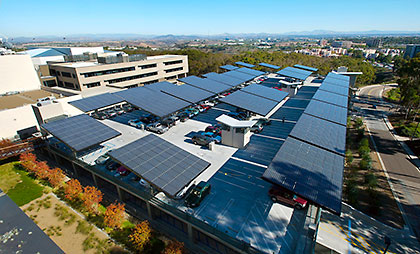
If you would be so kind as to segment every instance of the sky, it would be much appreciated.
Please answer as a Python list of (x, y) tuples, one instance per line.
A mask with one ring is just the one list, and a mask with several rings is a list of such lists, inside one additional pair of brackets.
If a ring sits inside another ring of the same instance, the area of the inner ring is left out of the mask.
[(83, 34), (128, 34), (161, 35), (167, 34), (182, 35), (213, 35), (227, 33), (280, 33), (319, 30), (327, 30), (347, 32), (356, 31), (384, 30), (389, 31), (420, 31), (420, 20), (419, 16), (420, 0), (350, 0), (346, 1), (314, 0), (226, 0), (222, 1), (216, 0), (205, 1), (201, 0), (151, 0), (147, 1), (135, 0), (0, 0), (0, 37), (37, 36), (55, 35), (60, 36)]

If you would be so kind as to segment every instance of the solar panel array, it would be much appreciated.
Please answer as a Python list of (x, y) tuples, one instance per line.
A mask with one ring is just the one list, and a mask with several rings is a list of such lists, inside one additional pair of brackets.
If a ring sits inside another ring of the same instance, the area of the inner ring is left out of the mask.
[(214, 94), (222, 93), (223, 92), (231, 89), (231, 86), (218, 82), (208, 78), (203, 79), (196, 76), (190, 76), (183, 78), (179, 79), (180, 81), (192, 86), (205, 90)]
[(167, 94), (151, 89), (144, 87), (137, 87), (114, 93), (118, 96), (122, 98), (129, 103), (134, 105), (154, 115), (159, 117), (163, 117), (169, 115), (190, 105), (190, 103)]
[(84, 114), (79, 115), (48, 123), (42, 125), (42, 128), (51, 134), (71, 148), (73, 150), (77, 152), (86, 149), (115, 137), (121, 134), (121, 133), (92, 118)]
[(235, 71), (237, 71), (252, 75), (255, 77), (260, 76), (265, 74), (265, 72), (260, 71), (243, 67), (244, 68), (240, 68)]
[(217, 74), (217, 73), (216, 73), (213, 72), (202, 75), (209, 79), (222, 83), (229, 86), (234, 87), (239, 85), (243, 83), (244, 82), (240, 79), (226, 75), (224, 74), (226, 73), (221, 74)]
[(311, 100), (304, 112), (305, 113), (319, 118), (339, 124), (346, 126), (347, 120), (347, 108), (345, 108), (337, 106), (327, 103), (315, 100)]
[(225, 72), (224, 75), (230, 76), (238, 79), (242, 81), (242, 82), (246, 82), (251, 80), (255, 78), (256, 76), (254, 75), (241, 72), (240, 72), (236, 70), (232, 70), (234, 71)]
[(310, 67), (302, 65), (296, 64), (295, 63), (294, 67), (309, 71), (313, 72), (317, 72), (319, 70), (316, 68)]
[(70, 102), (68, 102), (72, 105), (85, 112), (91, 111), (106, 107), (115, 104), (125, 101), (123, 99), (113, 94), (107, 93), (106, 93), (98, 95)]
[(232, 65), (224, 65), (219, 67), (222, 69), (224, 69), (229, 71), (232, 70), (234, 70), (240, 68)]
[(259, 63), (260, 66), (267, 67), (273, 69), (279, 69), (282, 67), (274, 65), (266, 63)]
[(166, 81), (160, 82), (159, 82), (143, 86), (149, 89), (151, 89), (156, 91), (160, 91), (164, 88), (177, 86), (175, 84)]
[(281, 147), (266, 171), (264, 173), (262, 178), (270, 182), (281, 186), (296, 193), (300, 196), (317, 204), (326, 209), (338, 214), (341, 212), (341, 204), (342, 186), (344, 162), (344, 157), (296, 139), (289, 137)]
[(306, 80), (312, 73), (312, 72), (291, 67), (287, 67), (277, 72), (277, 74), (279, 74), (283, 76), (294, 78), (301, 80)]
[(348, 87), (340, 86), (338, 85), (325, 82), (323, 82), (319, 88), (319, 90), (322, 90), (327, 91), (333, 93), (335, 93), (344, 96), (348, 96), (349, 94), (349, 89)]
[(277, 102), (281, 102), (282, 100), (288, 96), (288, 93), (283, 91), (279, 91), (279, 90), (255, 84), (252, 84), (242, 89), (241, 90), (241, 91), (256, 95), (264, 98), (272, 100)]
[(205, 90), (192, 86), (188, 85), (184, 85), (176, 86), (178, 85), (173, 85), (171, 86), (165, 87), (161, 89), (162, 92), (191, 103), (196, 103), (211, 97), (215, 95), (214, 94)]
[(257, 96), (249, 93), (243, 92), (239, 90), (219, 100), (220, 101), (246, 110), (263, 116), (266, 116), (278, 103), (274, 101)]
[(348, 97), (333, 93), (321, 90), (318, 90), (313, 97), (314, 100), (316, 100), (328, 103), (342, 107), (347, 108), (348, 102)]
[(314, 145), (344, 156), (345, 151), (346, 127), (332, 122), (326, 121), (316, 117), (305, 114), (302, 114), (292, 131), (289, 135), (295, 138)]
[(250, 64), (239, 61), (237, 62), (235, 62), (235, 64), (250, 68), (252, 68), (256, 66), (251, 64)]
[(348, 82), (350, 81), (350, 77), (345, 75), (340, 74), (332, 72), (331, 72), (326, 76), (328, 77), (341, 80)]
[(174, 196), (194, 179), (210, 165), (210, 163), (155, 135), (151, 134), (110, 152), (110, 156), (125, 167), (141, 177), (157, 188), (170, 196)]

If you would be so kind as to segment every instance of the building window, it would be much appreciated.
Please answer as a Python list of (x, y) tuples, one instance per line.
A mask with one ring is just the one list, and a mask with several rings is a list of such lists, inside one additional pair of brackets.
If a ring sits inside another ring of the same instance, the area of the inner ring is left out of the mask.
[(143, 85), (147, 85), (151, 84), (156, 83), (159, 81), (157, 80), (151, 80), (153, 81), (144, 82)]
[(68, 77), (71, 78), (71, 74), (67, 72), (62, 72), (62, 76), (64, 77)]
[(53, 87), (57, 86), (57, 84), (55, 80), (46, 80), (48, 81), (43, 81), (43, 85), (47, 87)]
[(183, 67), (177, 67), (179, 68), (175, 68), (164, 70), (167, 74), (168, 73), (178, 71), (184, 70), (183, 69)]
[(176, 75), (172, 76), (171, 76), (164, 78), (167, 80), (169, 80), (176, 79)]
[(157, 66), (156, 62), (155, 64), (150, 64), (137, 66), (141, 69), (145, 69), (158, 67)]
[(176, 61), (164, 62), (164, 65), (171, 65), (183, 63), (183, 60), (174, 60)]
[(87, 86), (85, 87), (90, 88), (100, 86), (100, 82), (95, 82), (91, 83), (83, 84), (83, 86)]
[(76, 77), (75, 74), (72, 74), (72, 76), (75, 80)]
[(64, 82), (64, 87), (69, 88), (75, 88), (74, 84), (69, 82)]
[(148, 73), (132, 76), (122, 78), (107, 80), (105, 81), (109, 82), (109, 84), (117, 83), (126, 81), (131, 80), (143, 78), (153, 76), (158, 74), (158, 72), (151, 72), (149, 73)]
[(135, 70), (135, 67), (126, 67), (128, 68), (123, 68), (115, 69), (105, 70), (92, 72), (84, 73), (80, 73), (81, 76), (82, 74), (85, 78), (89, 77), (105, 75), (111, 74), (124, 72), (133, 71)]
[(62, 81), (58, 81), (58, 86), (60, 87), (64, 87), (64, 85)]
[(54, 69), (50, 69), (50, 73), (53, 77), (54, 76), (56, 75), (56, 71)]
[(62, 76), (61, 75), (60, 71), (58, 71), (56, 72), (58, 76)]

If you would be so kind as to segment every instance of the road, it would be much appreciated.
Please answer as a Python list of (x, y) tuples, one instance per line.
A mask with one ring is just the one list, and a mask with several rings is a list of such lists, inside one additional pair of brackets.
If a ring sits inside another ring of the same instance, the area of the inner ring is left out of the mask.
[[(406, 225), (417, 238), (420, 242), (420, 173), (418, 169), (410, 160), (405, 151), (389, 130), (383, 118), (391, 111), (392, 104), (382, 101), (382, 93), (384, 90), (384, 86), (380, 85), (364, 87), (360, 90), (358, 96), (359, 102), (354, 105), (360, 107), (365, 117), (365, 122), (370, 131), (372, 137), (376, 145), (378, 153), (388, 174), (395, 195), (399, 201), (400, 209), (403, 213), (404, 220)], [(376, 110), (371, 107), (372, 104), (378, 105)], [(386, 89), (390, 88), (389, 85)]]

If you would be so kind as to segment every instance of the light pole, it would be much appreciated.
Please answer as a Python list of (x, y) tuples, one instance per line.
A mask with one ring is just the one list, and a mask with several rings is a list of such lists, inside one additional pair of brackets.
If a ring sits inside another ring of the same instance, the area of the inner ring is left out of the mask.
[(386, 247), (383, 253), (384, 254), (386, 253), (391, 243), (391, 239), (387, 236), (385, 236), (384, 239), (384, 241), (386, 245)]

